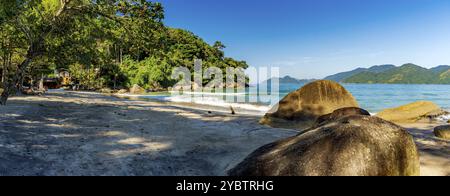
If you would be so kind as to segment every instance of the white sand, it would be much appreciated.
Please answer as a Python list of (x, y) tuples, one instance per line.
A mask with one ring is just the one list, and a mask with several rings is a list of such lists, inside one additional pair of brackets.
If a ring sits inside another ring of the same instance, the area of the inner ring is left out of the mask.
[[(270, 128), (257, 124), (260, 116), (243, 111), (237, 110), (237, 115), (231, 115), (227, 108), (189, 104), (125, 100), (95, 93), (71, 92), (53, 92), (43, 97), (13, 97), (5, 108), (0, 106), (0, 175), (190, 175), (225, 175), (227, 171), (260, 146), (284, 138), (295, 135), (297, 131)], [(411, 125), (406, 125), (414, 136), (421, 154), (422, 175), (450, 175), (449, 142), (435, 138), (430, 131), (435, 125)]]

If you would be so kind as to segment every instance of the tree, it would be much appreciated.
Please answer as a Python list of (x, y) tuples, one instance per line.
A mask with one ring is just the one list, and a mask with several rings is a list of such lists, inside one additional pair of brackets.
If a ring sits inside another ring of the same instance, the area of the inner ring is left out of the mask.
[(58, 2), (56, 1), (44, 0), (40, 2), (31, 0), (25, 1), (9, 1), (10, 4), (14, 9), (3, 17), (3, 23), (8, 23), (15, 29), (19, 29), (24, 36), (27, 43), (27, 50), (23, 58), (22, 62), (17, 65), (16, 72), (9, 81), (5, 82), (3, 87), (4, 89), (1, 95), (0, 104), (4, 105), (11, 93), (12, 93), (18, 89), (21, 89), (25, 71), (31, 62), (37, 57), (41, 55), (45, 52), (45, 41), (60, 25), (64, 23), (61, 19), (63, 14), (67, 9), (67, 7), (71, 0), (62, 0)]
[(22, 89), (24, 78), (34, 79), (40, 75), (49, 73), (49, 70), (61, 68), (70, 69), (75, 80), (80, 81), (86, 88), (91, 89), (107, 86), (115, 88), (119, 86), (123, 87), (138, 84), (148, 88), (162, 89), (170, 86), (175, 83), (169, 78), (174, 67), (184, 66), (192, 70), (194, 59), (202, 59), (206, 68), (214, 66), (224, 70), (229, 66), (246, 68), (247, 64), (242, 61), (237, 61), (224, 55), (224, 44), (218, 42), (210, 45), (191, 32), (163, 26), (164, 10), (161, 4), (143, 0), (13, 0), (0, 0), (4, 6), (0, 6), (0, 34), (2, 47), (0, 51), (0, 59), (3, 66), (3, 91), (1, 95), (0, 104), (5, 104), (9, 96)]
[[(142, 33), (153, 34), (152, 30), (160, 23), (163, 17), (163, 12), (162, 7), (159, 3), (155, 3), (144, 1), (119, 0), (115, 1), (109, 0), (99, 0), (95, 1), (83, 0), (33, 0), (9, 1), (1, 0), (7, 3), (2, 5), (10, 5), (13, 11), (7, 11), (6, 7), (2, 7), (1, 16), (2, 26), (8, 24), (23, 34), (26, 42), (26, 51), (21, 62), (17, 66), (16, 73), (3, 86), (4, 89), (1, 95), (0, 104), (4, 105), (10, 95), (16, 91), (21, 89), (25, 71), (32, 62), (37, 58), (41, 56), (46, 55), (55, 60), (70, 62), (84, 61), (86, 62), (95, 61), (94, 56), (90, 56), (95, 47), (90, 46), (82, 47), (87, 45), (86, 39), (92, 39), (91, 34), (85, 34), (86, 36), (74, 41), (67, 35), (78, 33), (83, 34), (95, 25), (88, 25), (87, 29), (81, 25), (77, 25), (81, 21), (87, 21), (97, 23), (101, 28), (104, 25), (116, 26), (120, 28), (106, 28), (99, 31), (112, 34), (119, 33), (130, 35), (129, 42), (137, 40), (143, 44), (142, 53), (151, 53), (152, 43), (152, 36), (145, 38)], [(76, 52), (80, 49), (86, 49), (83, 56), (76, 55), (74, 58), (63, 58), (70, 55), (70, 51)], [(67, 54), (61, 54), (60, 50), (53, 50), (63, 48), (72, 42), (78, 42), (76, 46), (73, 45), (63, 51)], [(139, 44), (135, 43), (128, 48), (132, 50)], [(124, 32), (133, 32), (135, 29), (138, 33), (129, 34)], [(139, 26), (145, 24), (144, 28), (138, 28)], [(138, 51), (142, 48), (138, 46)], [(73, 31), (70, 34), (69, 29)], [(140, 55), (141, 51), (136, 53)]]

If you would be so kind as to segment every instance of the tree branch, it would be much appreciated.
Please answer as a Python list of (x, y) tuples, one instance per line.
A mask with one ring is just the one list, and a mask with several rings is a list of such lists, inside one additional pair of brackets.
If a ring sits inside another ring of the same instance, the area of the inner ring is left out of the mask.
[(60, 0), (61, 4), (61, 7), (60, 8), (56, 13), (53, 19), (53, 21), (57, 21), (55, 20), (66, 10), (67, 6), (71, 1), (72, 0)]
[(29, 29), (26, 28), (18, 18), (16, 18), (16, 22), (21, 30), (25, 35), (30, 43), (31, 44), (33, 39), (32, 38), (31, 34), (29, 30)]
[(100, 16), (119, 23), (121, 24), (124, 24), (123, 20), (120, 19), (123, 19), (114, 15), (110, 15), (102, 12), (96, 9), (94, 9), (90, 6), (78, 6), (76, 7), (69, 7), (68, 6), (67, 11), (76, 11), (80, 13), (82, 13), (86, 12), (94, 15), (98, 15)]

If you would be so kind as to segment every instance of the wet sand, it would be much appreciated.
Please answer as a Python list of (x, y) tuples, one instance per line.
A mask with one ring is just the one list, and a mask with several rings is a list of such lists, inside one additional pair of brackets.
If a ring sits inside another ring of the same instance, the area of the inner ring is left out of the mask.
[[(297, 131), (271, 128), (257, 124), (260, 116), (252, 114), (244, 114), (240, 111), (233, 115), (225, 108), (218, 108), (186, 104), (167, 103), (154, 101), (140, 101), (126, 100), (96, 93), (72, 92), (53, 92), (43, 96), (28, 96), (11, 98), (7, 106), (0, 108), (0, 175), (60, 175), (64, 176), (95, 175), (110, 175), (193, 176), (208, 176), (223, 175), (253, 151), (262, 145), (297, 134)], [(429, 124), (404, 125), (414, 136), (421, 154), (421, 175), (450, 175), (450, 142), (435, 138), (430, 130), (436, 125)]]

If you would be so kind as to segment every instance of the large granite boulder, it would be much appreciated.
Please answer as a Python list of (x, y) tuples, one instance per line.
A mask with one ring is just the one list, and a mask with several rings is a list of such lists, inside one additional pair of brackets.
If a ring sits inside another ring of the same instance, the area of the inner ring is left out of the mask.
[(371, 116), (371, 114), (367, 111), (363, 109), (355, 107), (347, 107), (349, 108), (344, 108), (338, 109), (329, 114), (324, 115), (319, 117), (311, 128), (312, 129), (318, 128), (319, 127), (323, 125), (332, 121), (334, 121), (346, 116), (356, 115)]
[(145, 89), (136, 84), (131, 88), (130, 89), (130, 94), (143, 94), (145, 93)]
[(357, 101), (354, 98), (345, 88), (336, 82), (325, 80), (319, 80), (306, 85), (300, 89), (289, 94), (283, 99), (268, 113), (261, 119), (260, 123), (266, 125), (273, 127), (280, 128), (300, 129), (300, 130), (311, 127), (314, 124), (318, 117), (331, 113), (337, 109), (348, 107), (358, 107)]
[(450, 125), (442, 125), (444, 126), (439, 126), (434, 129), (434, 132), (435, 136), (443, 139), (450, 140)]
[(411, 123), (423, 121), (429, 121), (436, 117), (443, 115), (447, 113), (443, 110), (437, 105), (432, 102), (426, 101), (419, 101), (417, 102), (411, 103), (397, 108), (387, 109), (380, 112), (376, 115), (381, 118), (386, 120), (398, 123)]
[(404, 129), (390, 122), (374, 117), (353, 114), (325, 124), (318, 128), (299, 135), (266, 145), (260, 148), (247, 157), (244, 161), (227, 173), (232, 176), (414, 176), (419, 175), (420, 171), (419, 155), (412, 136)]

